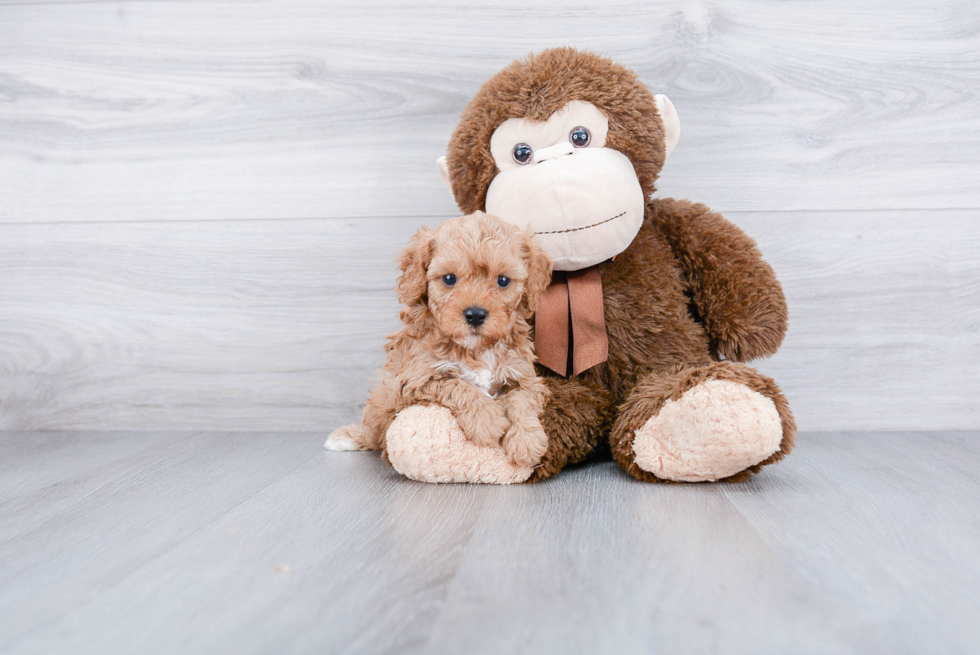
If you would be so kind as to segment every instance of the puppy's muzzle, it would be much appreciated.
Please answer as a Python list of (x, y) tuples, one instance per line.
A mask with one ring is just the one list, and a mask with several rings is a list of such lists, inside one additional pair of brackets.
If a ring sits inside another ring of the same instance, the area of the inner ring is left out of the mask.
[(464, 310), (463, 315), (466, 322), (475, 328), (480, 327), (486, 320), (488, 316), (488, 312), (486, 309), (479, 307), (469, 307)]

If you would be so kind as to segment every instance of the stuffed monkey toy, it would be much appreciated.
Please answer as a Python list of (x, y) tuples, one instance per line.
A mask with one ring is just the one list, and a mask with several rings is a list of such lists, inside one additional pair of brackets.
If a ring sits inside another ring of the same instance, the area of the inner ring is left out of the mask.
[(508, 462), (500, 450), (467, 443), (450, 413), (438, 406), (414, 406), (402, 412), (388, 430), (386, 457), (398, 471), (418, 480), (502, 482), (542, 481), (567, 466), (593, 456), (611, 455), (625, 472), (644, 482), (742, 480), (788, 455), (794, 444), (795, 423), (787, 403), (776, 383), (742, 362), (774, 354), (787, 329), (787, 308), (779, 282), (750, 237), (702, 204), (653, 196), (658, 175), (680, 135), (678, 115), (666, 96), (652, 94), (630, 70), (592, 53), (559, 47), (513, 63), (487, 81), (465, 108), (438, 169), (464, 214), (481, 210), (533, 231), (538, 242), (553, 260), (555, 272), (533, 322), (538, 371), (551, 394), (541, 419), (550, 443), (538, 466), (523, 469)]

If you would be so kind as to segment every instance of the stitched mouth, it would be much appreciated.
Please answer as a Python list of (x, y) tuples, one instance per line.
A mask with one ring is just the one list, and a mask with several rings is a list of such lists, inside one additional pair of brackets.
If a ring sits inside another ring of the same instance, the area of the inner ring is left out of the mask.
[(589, 225), (573, 228), (563, 230), (559, 230), (540, 232), (535, 232), (535, 235), (549, 235), (554, 234), (567, 233), (590, 229), (605, 224), (623, 216), (626, 212), (625, 211), (612, 217)]

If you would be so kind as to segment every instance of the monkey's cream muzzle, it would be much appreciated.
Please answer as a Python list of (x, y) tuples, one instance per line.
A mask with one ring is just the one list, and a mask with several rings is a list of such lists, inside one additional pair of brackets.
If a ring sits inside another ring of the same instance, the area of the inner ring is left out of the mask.
[(631, 162), (625, 155), (607, 148), (574, 148), (566, 141), (535, 153), (535, 161), (525, 166), (504, 170), (495, 177), (488, 190), (486, 212), (521, 227), (530, 226), (540, 244), (553, 260), (555, 270), (574, 271), (602, 262), (624, 251), (636, 236), (644, 216), (644, 196)]

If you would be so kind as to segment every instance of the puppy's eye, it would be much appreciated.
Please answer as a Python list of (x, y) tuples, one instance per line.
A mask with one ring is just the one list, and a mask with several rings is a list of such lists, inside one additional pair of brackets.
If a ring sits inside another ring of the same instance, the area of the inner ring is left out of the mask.
[(509, 286), (511, 282), (510, 278), (501, 274), (497, 279), (498, 286), (501, 288), (505, 288)]
[(447, 274), (442, 276), (442, 280), (445, 285), (450, 287), (455, 285), (457, 281), (455, 274)]
[(582, 148), (588, 146), (591, 141), (591, 134), (589, 130), (583, 126), (579, 126), (572, 130), (569, 135), (569, 139), (575, 148)]
[(532, 159), (533, 152), (530, 146), (524, 143), (516, 144), (513, 150), (513, 157), (516, 162), (522, 165), (530, 163)]

